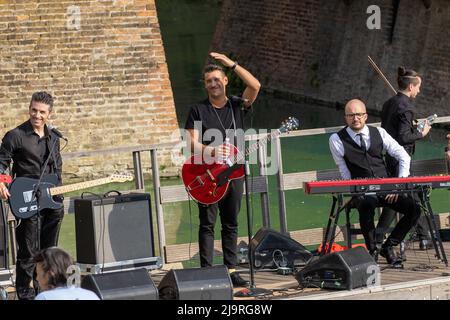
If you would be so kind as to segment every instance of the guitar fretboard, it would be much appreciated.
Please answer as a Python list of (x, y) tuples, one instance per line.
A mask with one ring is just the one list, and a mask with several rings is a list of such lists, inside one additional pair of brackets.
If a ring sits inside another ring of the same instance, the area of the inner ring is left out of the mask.
[(276, 136), (280, 135), (280, 130), (275, 130), (275, 131), (261, 139), (256, 143), (252, 144), (251, 146), (247, 147), (244, 153), (239, 153), (235, 156), (233, 160), (233, 164), (237, 163), (241, 163), (245, 158), (248, 155), (256, 151), (261, 145), (265, 144), (269, 141)]
[(62, 186), (50, 188), (50, 193), (52, 196), (79, 190), (96, 186), (113, 182), (110, 176), (106, 178), (102, 178), (90, 181), (77, 183), (69, 185)]

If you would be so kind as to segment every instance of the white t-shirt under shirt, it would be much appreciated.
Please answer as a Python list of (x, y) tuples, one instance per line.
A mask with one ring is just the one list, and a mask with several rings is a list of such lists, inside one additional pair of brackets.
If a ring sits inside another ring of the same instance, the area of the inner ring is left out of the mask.
[(36, 296), (35, 300), (100, 300), (98, 296), (93, 292), (82, 288), (74, 287), (57, 287), (57, 288), (41, 292), (41, 293)]

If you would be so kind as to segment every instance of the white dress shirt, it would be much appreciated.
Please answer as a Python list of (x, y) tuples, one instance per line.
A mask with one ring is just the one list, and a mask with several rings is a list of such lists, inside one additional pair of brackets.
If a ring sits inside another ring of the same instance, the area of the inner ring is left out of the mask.
[(42, 292), (36, 296), (35, 300), (100, 300), (98, 296), (92, 291), (81, 288), (75, 287), (58, 287), (53, 289)]
[[(410, 173), (410, 164), (411, 158), (400, 144), (387, 133), (385, 129), (377, 127), (383, 142), (383, 149), (391, 156), (399, 161), (399, 177), (408, 177)], [(344, 159), (344, 147), (342, 142), (337, 133), (331, 135), (329, 142), (329, 146), (334, 160), (339, 169), (342, 178), (347, 180), (352, 178)], [(363, 129), (359, 132), (362, 136), (368, 150), (370, 147), (370, 138), (369, 129), (366, 124)], [(346, 127), (346, 131), (359, 147), (360, 145), (361, 147), (360, 138), (357, 133), (353, 131), (350, 127)]]

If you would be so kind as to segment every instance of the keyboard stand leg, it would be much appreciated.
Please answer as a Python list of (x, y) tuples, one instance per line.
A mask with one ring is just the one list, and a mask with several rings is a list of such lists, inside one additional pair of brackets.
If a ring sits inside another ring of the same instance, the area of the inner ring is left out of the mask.
[(333, 236), (331, 233), (331, 227), (334, 222), (336, 218), (337, 211), (335, 212), (337, 201), (338, 203), (338, 198), (335, 196), (333, 196), (333, 201), (332, 206), (330, 212), (329, 218), (324, 236), (322, 243), (322, 249), (320, 253), (320, 256), (322, 256), (330, 252), (328, 251), (331, 250), (331, 245), (327, 246)]
[(434, 216), (430, 202), (429, 193), (429, 189), (427, 188), (420, 193), (420, 199), (424, 208), (424, 214), (426, 218), (429, 228), (432, 242), (436, 252), (436, 256), (439, 260), (444, 262), (447, 268), (448, 266), (448, 261), (446, 255), (440, 235), (435, 221)]
[(350, 214), (351, 208), (348, 203), (345, 208), (346, 220), (346, 224), (347, 242), (347, 246), (350, 250), (352, 247), (352, 229), (350, 218)]
[(333, 196), (333, 202), (327, 226), (322, 244), (322, 250), (319, 256), (322, 256), (331, 252), (331, 248), (334, 242), (336, 230), (339, 219), (339, 215), (347, 206), (351, 200), (343, 204), (343, 195), (339, 195), (337, 196)]
[(340, 212), (346, 207), (344, 206), (343, 205), (343, 197), (344, 196), (340, 195), (338, 197), (338, 203), (335, 217), (334, 222), (331, 227), (331, 239), (330, 239), (327, 251), (327, 253), (331, 253), (331, 249), (335, 239), (337, 224), (338, 224)]

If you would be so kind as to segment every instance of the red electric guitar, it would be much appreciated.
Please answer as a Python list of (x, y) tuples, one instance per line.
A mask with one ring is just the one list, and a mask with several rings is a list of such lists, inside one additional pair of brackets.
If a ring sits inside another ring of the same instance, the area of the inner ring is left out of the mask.
[(281, 127), (273, 132), (269, 135), (248, 147), (244, 153), (239, 152), (237, 148), (233, 145), (225, 143), (230, 147), (230, 155), (222, 161), (209, 164), (203, 163), (201, 155), (194, 155), (187, 159), (182, 168), (182, 179), (187, 191), (193, 199), (203, 204), (212, 204), (218, 202), (225, 194), (231, 180), (242, 178), (244, 175), (244, 160), (247, 155), (257, 150), (259, 146), (266, 143), (271, 139), (281, 134), (298, 128), (299, 122), (297, 118), (290, 117), (282, 123)]

